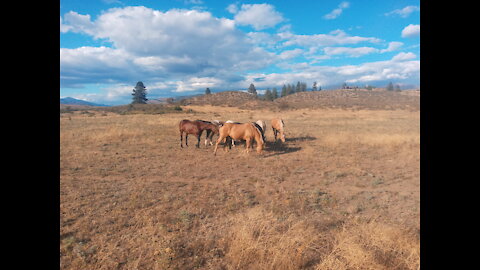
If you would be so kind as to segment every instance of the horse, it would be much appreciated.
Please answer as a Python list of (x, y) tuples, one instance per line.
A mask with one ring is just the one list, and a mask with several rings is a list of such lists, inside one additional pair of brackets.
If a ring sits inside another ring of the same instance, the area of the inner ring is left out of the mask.
[(280, 133), (280, 138), (282, 142), (285, 142), (285, 138), (284, 129), (285, 125), (282, 119), (278, 118), (275, 118), (271, 120), (271, 124), (275, 139), (275, 143), (277, 140), (277, 134)]
[(261, 130), (264, 141), (265, 141), (266, 124), (263, 120), (262, 120), (259, 120), (255, 122), (260, 128), (261, 126)]
[[(228, 136), (225, 140), (230, 149), (231, 149), (231, 146), (235, 147), (235, 141), (229, 137)], [(232, 121), (233, 120), (228, 120), (224, 123), (226, 123), (241, 124), (243, 123)]]
[(214, 151), (214, 155), (216, 155), (217, 148), (219, 143), (223, 141), (225, 138), (230, 137), (234, 140), (246, 140), (246, 152), (249, 153), (250, 148), (254, 139), (257, 144), (257, 148), (256, 146), (257, 153), (261, 153), (264, 147), (265, 142), (262, 137), (260, 130), (251, 123), (238, 124), (230, 123), (225, 123), (219, 130), (220, 133), (216, 143)]
[(216, 123), (203, 120), (194, 120), (200, 123), (205, 131), (206, 130), (205, 146), (207, 146), (209, 141), (210, 145), (213, 145), (212, 141), (213, 137), (215, 134), (219, 134), (219, 125)]
[(186, 119), (179, 121), (179, 129), (181, 142), (181, 146), (183, 149), (183, 133), (186, 133), (185, 138), (186, 142), (185, 144), (188, 148), (188, 135), (191, 134), (195, 135), (197, 138), (197, 142), (196, 147), (199, 148), (200, 140), (202, 134), (204, 130), (207, 130), (207, 136), (210, 135), (210, 132), (217, 130), (218, 133), (218, 127), (215, 125), (209, 122), (205, 121), (191, 121)]

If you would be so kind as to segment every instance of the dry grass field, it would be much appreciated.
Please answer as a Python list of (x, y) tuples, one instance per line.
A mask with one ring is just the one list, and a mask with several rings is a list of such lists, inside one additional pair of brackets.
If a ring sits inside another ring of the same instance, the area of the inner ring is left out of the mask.
[[(205, 105), (182, 105), (183, 111), (155, 114), (120, 114), (111, 112), (79, 111), (60, 114), (60, 255), (61, 269), (418, 269), (420, 264), (419, 218), (420, 214), (420, 120), (418, 98), (406, 108), (380, 109), (384, 107), (362, 108), (338, 108), (289, 106), (296, 109), (251, 109)], [(181, 149), (177, 123), (183, 119), (254, 121), (262, 119), (267, 122), (267, 143), (263, 154), (245, 153), (243, 143), (227, 152), (220, 146), (217, 156), (213, 156), (213, 147), (203, 145), (197, 150), (193, 136), (189, 136), (189, 147)], [(283, 117), (286, 127), (286, 143), (274, 143), (269, 120), (275, 117)]]

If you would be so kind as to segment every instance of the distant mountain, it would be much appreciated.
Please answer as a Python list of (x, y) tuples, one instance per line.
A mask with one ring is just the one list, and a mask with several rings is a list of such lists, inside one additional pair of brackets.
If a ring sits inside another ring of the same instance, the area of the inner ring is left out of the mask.
[(108, 106), (110, 105), (99, 104), (82, 100), (74, 99), (76, 98), (67, 97), (65, 98), (60, 98), (60, 104), (69, 105), (74, 105), (93, 106)]

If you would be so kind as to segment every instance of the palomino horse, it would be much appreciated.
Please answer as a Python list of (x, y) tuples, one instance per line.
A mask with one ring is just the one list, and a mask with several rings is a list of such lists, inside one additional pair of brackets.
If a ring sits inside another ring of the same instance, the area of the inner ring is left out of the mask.
[(284, 129), (285, 125), (282, 119), (278, 118), (275, 118), (271, 120), (271, 124), (275, 139), (275, 143), (277, 139), (277, 134), (280, 133), (280, 138), (282, 142), (285, 142), (285, 138)]
[[(235, 140), (234, 140), (229, 137), (228, 137), (224, 140), (226, 140), (226, 142), (230, 149), (231, 149), (231, 146), (235, 147)], [(226, 123), (241, 124), (243, 123), (232, 121), (233, 120), (228, 120), (224, 123)]]
[(249, 153), (250, 148), (254, 139), (257, 144), (257, 153), (261, 153), (264, 147), (264, 141), (261, 134), (260, 130), (251, 123), (238, 124), (230, 123), (225, 123), (220, 129), (220, 133), (216, 143), (214, 151), (214, 155), (216, 155), (217, 148), (219, 143), (223, 141), (225, 138), (230, 137), (234, 140), (246, 140), (246, 152)]
[(255, 122), (261, 129), (263, 138), (265, 142), (266, 123), (262, 120), (259, 120)]
[(215, 125), (209, 122), (200, 120), (195, 121), (191, 121), (185, 119), (180, 121), (179, 125), (179, 129), (181, 142), (181, 146), (183, 149), (183, 133), (186, 133), (185, 138), (186, 142), (185, 145), (188, 146), (188, 135), (191, 134), (195, 135), (197, 138), (197, 142), (196, 147), (199, 148), (200, 140), (200, 138), (204, 130), (207, 130), (207, 136), (216, 131), (218, 134), (218, 126)]

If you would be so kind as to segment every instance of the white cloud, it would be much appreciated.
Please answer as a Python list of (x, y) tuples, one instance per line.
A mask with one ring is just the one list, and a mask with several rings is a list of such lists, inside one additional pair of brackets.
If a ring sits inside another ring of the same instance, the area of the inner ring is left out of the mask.
[(227, 6), (226, 10), (233, 14), (237, 13), (238, 12), (238, 8), (237, 4), (229, 4), (231, 5)]
[(370, 47), (358, 47), (354, 48), (348, 47), (328, 47), (324, 48), (325, 55), (346, 55), (352, 57), (359, 57), (364, 55), (373, 53), (378, 52), (378, 49)]
[(402, 52), (396, 55), (392, 58), (392, 61), (396, 61), (396, 62), (400, 61), (404, 61), (414, 59), (416, 58), (416, 55), (413, 53), (410, 52), (406, 53)]
[(344, 82), (361, 85), (365, 83), (375, 84), (375, 82), (382, 82), (388, 80), (393, 80), (399, 83), (406, 82), (410, 84), (415, 84), (419, 82), (420, 60), (414, 60), (415, 55), (411, 53), (399, 53), (390, 60), (365, 63), (357, 65), (331, 66), (313, 66), (306, 63), (291, 65), (292, 71), (285, 73), (273, 73), (267, 74), (263, 73), (249, 74), (244, 81), (240, 82), (244, 85), (256, 78), (261, 77), (265, 79), (254, 84), (258, 88), (262, 88), (275, 86), (278, 88), (287, 83), (294, 83), (298, 81), (306, 82), (310, 86), (315, 80), (320, 86), (339, 85)]
[(397, 15), (403, 18), (405, 18), (409, 16), (412, 12), (416, 11), (420, 11), (420, 8), (417, 6), (407, 6), (402, 9), (397, 9), (387, 13), (385, 13), (385, 16)]
[(274, 6), (267, 4), (242, 4), (240, 11), (230, 6), (229, 6), (228, 10), (233, 13), (236, 13), (234, 17), (235, 22), (241, 25), (252, 25), (255, 30), (260, 30), (268, 28), (273, 27), (284, 20), (282, 14), (276, 11)]
[(166, 78), (210, 77), (218, 74), (228, 76), (228, 71), (235, 72), (261, 68), (273, 62), (275, 55), (253, 44), (246, 34), (235, 28), (234, 20), (213, 17), (210, 13), (193, 10), (171, 10), (163, 12), (143, 7), (127, 7), (123, 8), (112, 8), (101, 14), (95, 21), (91, 21), (89, 15), (83, 15), (73, 12), (67, 13), (61, 21), (61, 27), (66, 31), (82, 32), (88, 34), (97, 39), (102, 39), (113, 44), (113, 48), (103, 47), (98, 48), (88, 47), (83, 47), (75, 49), (61, 49), (61, 84), (75, 84), (86, 83), (103, 78), (109, 78), (115, 82), (130, 80), (139, 80), (143, 77)]
[(362, 42), (366, 42), (377, 43), (381, 41), (380, 39), (372, 37), (351, 36), (347, 34), (341, 30), (335, 30), (327, 34), (303, 35), (298, 35), (279, 33), (280, 36), (288, 40), (282, 45), (287, 46), (293, 45), (306, 46), (329, 46), (349, 44), (356, 44)]
[(76, 12), (72, 11), (70, 11), (64, 15), (64, 22), (62, 25), (62, 18), (60, 18), (60, 29), (62, 33), (65, 33), (69, 31), (77, 33), (82, 32), (89, 34), (92, 34), (94, 30), (94, 26), (92, 22), (90, 20), (90, 15), (82, 15)]
[(348, 8), (350, 5), (350, 3), (348, 2), (341, 2), (337, 8), (333, 10), (329, 13), (323, 16), (323, 18), (329, 20), (334, 19), (341, 15), (344, 9)]
[(283, 51), (284, 52), (280, 53), (279, 58), (283, 60), (294, 58), (300, 55), (304, 52), (302, 49), (297, 49), (299, 48), (291, 50)]
[(389, 52), (397, 50), (403, 46), (403, 43), (401, 42), (390, 42), (387, 49), (384, 49), (380, 50), (380, 54), (381, 53)]
[(401, 36), (405, 38), (416, 37), (420, 35), (420, 25), (416, 25), (410, 24), (402, 30), (401, 35)]

